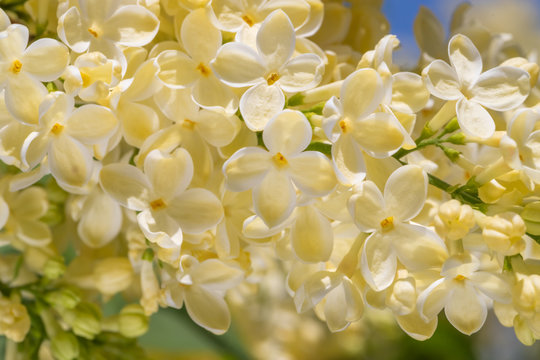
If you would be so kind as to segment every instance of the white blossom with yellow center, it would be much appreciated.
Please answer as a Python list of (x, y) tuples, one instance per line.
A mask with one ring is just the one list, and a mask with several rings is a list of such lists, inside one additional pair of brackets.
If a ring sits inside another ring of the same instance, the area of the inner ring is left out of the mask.
[(142, 231), (149, 240), (164, 248), (178, 248), (182, 245), (183, 232), (190, 234), (199, 234), (214, 227), (221, 219), (223, 215), (223, 209), (219, 200), (210, 191), (200, 188), (187, 189), (193, 177), (193, 163), (190, 155), (185, 149), (179, 148), (171, 154), (164, 153), (159, 150), (154, 150), (149, 153), (144, 162), (144, 173), (134, 166), (117, 163), (104, 166), (100, 173), (100, 182), (103, 189), (107, 193), (123, 206), (131, 210), (140, 211), (137, 217), (137, 221)]
[(491, 116), (485, 108), (498, 111), (508, 111), (521, 105), (530, 92), (529, 75), (526, 71), (516, 67), (508, 66), (498, 66), (482, 73), (482, 59), (478, 50), (468, 37), (458, 34), (451, 38), (448, 46), (448, 50), (451, 66), (442, 60), (435, 60), (423, 70), (422, 74), (429, 91), (436, 97), (449, 101), (449, 118), (456, 114), (460, 126), (465, 134), (482, 138), (488, 138), (492, 136), (495, 130), (495, 124)]
[(390, 286), (394, 280), (396, 273), (398, 260), (410, 271), (424, 270), (442, 265), (447, 255), (446, 247), (440, 238), (430, 228), (409, 222), (422, 210), (426, 199), (427, 189), (427, 174), (417, 165), (406, 165), (393, 172), (387, 180), (384, 190), (384, 196), (374, 183), (370, 181), (366, 181), (359, 185), (356, 192), (349, 200), (349, 209), (356, 225), (362, 231), (371, 233), (364, 244), (361, 255), (361, 267), (364, 278), (371, 288), (378, 292)]
[(285, 104), (285, 96), (283, 92), (294, 93), (306, 90), (315, 87), (321, 81), (324, 68), (324, 64), (320, 57), (314, 54), (303, 54), (293, 57), (296, 39), (294, 28), (286, 14), (280, 10), (276, 10), (269, 15), (262, 24), (257, 34), (256, 43), (257, 51), (245, 44), (237, 42), (227, 43), (220, 48), (215, 59), (211, 63), (212, 69), (223, 82), (233, 87), (250, 87), (242, 96), (240, 100), (240, 111), (248, 127), (253, 131), (261, 131), (272, 117), (282, 110)]
[(309, 145), (312, 135), (312, 131), (309, 123), (303, 114), (297, 111), (284, 110), (268, 122), (263, 132), (263, 140), (268, 151), (258, 147), (247, 147), (238, 151), (229, 158), (223, 166), (227, 187), (233, 191), (244, 191), (253, 188), (253, 201), (256, 212), (269, 227), (273, 227), (285, 221), (292, 212), (296, 204), (296, 193), (295, 186), (303, 193), (310, 196), (318, 197), (326, 195), (332, 191), (336, 184), (336, 179), (330, 162), (322, 153), (311, 151), (302, 152)]

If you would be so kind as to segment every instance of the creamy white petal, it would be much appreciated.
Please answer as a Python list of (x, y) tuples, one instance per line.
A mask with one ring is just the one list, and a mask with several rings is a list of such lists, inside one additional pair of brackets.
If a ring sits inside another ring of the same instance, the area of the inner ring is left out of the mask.
[(52, 235), (49, 226), (39, 221), (33, 220), (18, 220), (16, 234), (18, 238), (27, 244), (31, 246), (38, 247), (43, 247), (49, 244), (52, 240)]
[(495, 130), (495, 124), (490, 114), (478, 103), (471, 100), (467, 100), (466, 98), (461, 98), (456, 105), (456, 111), (458, 123), (465, 134), (482, 138), (488, 138), (492, 136)]
[(237, 285), (242, 279), (244, 274), (242, 270), (236, 267), (230, 266), (217, 259), (209, 259), (204, 261), (203, 261), (190, 272), (190, 276), (192, 277), (194, 284), (212, 290), (225, 291)]
[(309, 3), (303, 0), (273, 0), (271, 1), (263, 1), (259, 7), (259, 10), (263, 16), (266, 16), (272, 12), (279, 9), (283, 11), (287, 16), (291, 22), (295, 29), (297, 29), (303, 25), (312, 16), (315, 11), (313, 9), (313, 4), (311, 4), (311, 9)]
[(254, 188), (253, 195), (254, 207), (255, 211), (269, 227), (274, 227), (286, 220), (293, 210), (296, 204), (296, 193), (290, 179), (286, 173), (282, 171), (272, 169), (266, 175), (260, 184)]
[(176, 50), (165, 50), (155, 60), (155, 61), (159, 68), (158, 77), (163, 83), (163, 84), (172, 88), (180, 88), (192, 85), (199, 77), (199, 73), (196, 69), (198, 64), (197, 64), (183, 52)]
[(290, 238), (291, 236), (291, 244), (294, 252), (302, 261), (315, 263), (327, 261), (330, 257), (333, 247), (333, 234), (332, 227), (328, 219), (324, 216), (312, 206), (305, 206), (298, 208), (295, 222), (291, 229)]
[(193, 100), (201, 107), (209, 109), (222, 109), (229, 114), (233, 114), (237, 111), (239, 104), (238, 98), (232, 89), (217, 78), (213, 74), (211, 75), (201, 77), (198, 82), (196, 82), (192, 89)]
[(61, 182), (68, 185), (77, 187), (85, 185), (91, 177), (93, 165), (92, 155), (86, 147), (76, 140), (65, 134), (60, 134), (51, 141), (48, 152), (48, 159), (51, 172), (57, 181)]
[(201, 136), (209, 143), (214, 146), (221, 147), (231, 143), (240, 130), (241, 125), (240, 121), (236, 115), (228, 116), (220, 112), (205, 110), (200, 110), (197, 126), (199, 128)]
[(500, 276), (486, 271), (475, 271), (470, 277), (471, 282), (473, 282), (475, 287), (494, 300), (501, 303), (509, 303), (511, 300), (511, 296), (509, 284), (503, 280)]
[[(24, 71), (28, 72), (37, 79), (41, 81), (51, 81), (57, 79), (65, 70), (69, 62), (69, 51), (62, 43), (52, 39), (46, 38), (44, 39), (40, 39), (34, 42), (27, 48), (22, 57), (21, 60)], [(42, 60), (47, 59), (47, 61)]]
[(350, 198), (348, 204), (349, 210), (357, 227), (364, 232), (372, 232), (379, 228), (381, 222), (384, 218), (385, 214), (384, 209), (384, 198), (380, 191), (374, 183), (370, 181), (365, 181), (358, 185), (354, 194)]
[(166, 210), (169, 215), (177, 221), (184, 232), (192, 234), (196, 234), (201, 233), (212, 228), (220, 222), (223, 216), (223, 208), (221, 203), (217, 197), (208, 190), (200, 188), (193, 188), (186, 191), (172, 199)]
[(258, 32), (256, 41), (258, 50), (262, 57), (267, 69), (271, 71), (279, 70), (291, 57), (294, 51), (295, 45), (295, 36), (294, 27), (285, 13), (281, 10), (276, 10), (268, 15), (262, 24)]
[(48, 204), (47, 192), (42, 187), (30, 187), (16, 194), (15, 198), (10, 203), (12, 213), (19, 219), (37, 220), (47, 212)]
[(499, 66), (481, 74), (477, 81), (470, 90), (472, 95), (471, 100), (479, 103), (487, 108), (499, 111), (506, 111), (514, 108), (522, 104), (529, 94), (530, 88), (529, 74), (525, 71), (519, 68), (510, 66)]
[(258, 185), (271, 167), (272, 165), (271, 156), (268, 152), (261, 148), (253, 147), (245, 147), (233, 154), (223, 165), (223, 172), (226, 177), (226, 183), (228, 188), (233, 191), (244, 191), (252, 188)]
[(309, 145), (312, 136), (312, 132), (310, 124), (306, 117), (301, 112), (293, 110), (284, 110), (272, 118), (265, 126), (263, 134), (263, 140), (265, 145), (272, 154), (280, 153), (286, 157), (296, 155), (303, 151)]
[(434, 268), (439, 269), (448, 257), (448, 253), (442, 240), (431, 230), (423, 226), (411, 224), (394, 224), (395, 228), (384, 235), (389, 237), (398, 258), (403, 265), (410, 271), (420, 271)]
[(384, 191), (384, 199), (389, 216), (393, 216), (400, 221), (406, 221), (415, 217), (422, 209), (426, 200), (428, 180), (427, 175), (423, 169), (416, 165), (407, 165), (401, 167), (392, 173), (388, 179)]
[(116, 111), (117, 116), (122, 126), (122, 132), (125, 140), (128, 144), (140, 148), (146, 139), (159, 130), (159, 118), (155, 111), (151, 107), (138, 103), (121, 101)]
[(461, 84), (467, 87), (473, 84), (480, 75), (482, 71), (482, 59), (478, 50), (469, 38), (459, 33), (451, 38), (448, 45), (448, 50), (450, 61), (456, 72)]
[(418, 112), (424, 108), (429, 100), (430, 94), (426, 87), (422, 78), (420, 75), (410, 72), (400, 72), (392, 75), (392, 98), (391, 107), (396, 110), (406, 113), (414, 113)]
[(39, 121), (39, 107), (48, 92), (44, 85), (29, 76), (23, 72), (21, 72), (15, 77), (10, 77), (8, 81), (8, 85), (5, 92), (5, 97), (6, 107), (13, 117), (22, 122), (28, 124), (37, 124)]
[(123, 5), (118, 8), (111, 17), (107, 19), (103, 26), (103, 31), (109, 38), (113, 40), (119, 45), (129, 46), (133, 47), (145, 45), (152, 41), (159, 29), (159, 20), (153, 13), (144, 7), (135, 5)]
[(353, 123), (351, 127), (351, 134), (362, 149), (371, 156), (378, 158), (385, 158), (390, 156), (397, 151), (404, 143), (407, 135), (406, 131), (394, 115), (390, 113), (382, 112), (377, 112)]
[(153, 211), (147, 209), (140, 212), (137, 216), (137, 221), (140, 228), (148, 240), (166, 249), (177, 249), (182, 245), (183, 237), (182, 231), (178, 223), (174, 220), (163, 210)]
[(422, 319), (418, 311), (414, 311), (408, 315), (396, 316), (396, 320), (403, 331), (404, 331), (415, 340), (422, 341), (429, 339), (434, 333), (437, 327), (438, 321), (437, 317), (434, 318), (427, 322)]
[(237, 0), (213, 0), (212, 3), (213, 15), (215, 16), (215, 20), (216, 24), (220, 29), (231, 32), (237, 32), (246, 24), (242, 17), (244, 15), (245, 5), (243, 1)]
[(298, 92), (313, 88), (321, 82), (324, 71), (324, 64), (320, 57), (314, 54), (302, 54), (293, 58), (286, 63), (284, 67), (279, 73), (279, 85), (284, 91), (291, 92)]
[(94, 191), (85, 202), (82, 212), (82, 216), (77, 226), (77, 231), (83, 242), (88, 246), (92, 248), (99, 248), (104, 246), (114, 239), (120, 231), (122, 224), (122, 212), (120, 206), (109, 196), (101, 191)]
[(381, 291), (389, 287), (392, 283), (395, 277), (397, 266), (397, 261), (396, 256), (392, 248), (390, 239), (377, 231), (367, 238), (363, 247), (360, 260), (362, 273), (367, 284), (375, 291)]
[(131, 165), (117, 163), (104, 166), (100, 172), (100, 183), (104, 191), (123, 206), (133, 210), (141, 211), (148, 207), (151, 186), (148, 180), (141, 170)]
[(331, 163), (326, 156), (319, 152), (307, 151), (288, 159), (290, 166), (290, 176), (296, 186), (304, 193), (311, 196), (323, 196), (328, 194), (334, 189), (337, 184), (337, 180)]
[(487, 307), (484, 301), (478, 297), (480, 296), (469, 284), (456, 286), (445, 307), (445, 314), (451, 324), (459, 331), (467, 335), (477, 332), (483, 325), (487, 316)]
[(460, 81), (456, 72), (456, 71), (445, 62), (441, 60), (435, 60), (422, 71), (423, 80), (425, 80), (426, 86), (430, 93), (439, 98), (446, 100), (456, 100), (462, 97)]
[(23, 25), (19, 24), (12, 24), (4, 31), (0, 37), (0, 57), (2, 60), (10, 63), (15, 60), (22, 55), (27, 46), (28, 41), (29, 37), (29, 31), (27, 27)]
[(347, 134), (340, 136), (331, 149), (333, 161), (339, 181), (344, 184), (348, 185), (360, 183), (366, 177), (366, 167), (362, 151), (359, 145), (355, 142), (353, 137)]
[(185, 292), (185, 303), (188, 314), (195, 323), (209, 331), (219, 336), (228, 330), (231, 321), (228, 307), (222, 296), (216, 293), (199, 286), (191, 286)]
[(431, 320), (436, 317), (445, 306), (453, 290), (443, 278), (441, 278), (430, 284), (418, 297), (418, 309), (422, 317), (427, 321)]
[(194, 168), (192, 159), (189, 153), (184, 148), (178, 148), (171, 154), (165, 153), (157, 149), (150, 152), (147, 156), (144, 162), (144, 172), (152, 185), (153, 193), (166, 202), (176, 196), (182, 193), (188, 186), (193, 176)]
[(285, 101), (285, 97), (282, 91), (277, 84), (272, 85), (270, 86), (265, 83), (261, 83), (254, 86), (248, 90), (242, 95), (239, 108), (247, 127), (253, 131), (262, 131), (270, 119), (284, 109)]
[(182, 43), (187, 52), (195, 61), (208, 62), (213, 59), (222, 43), (222, 39), (221, 32), (212, 23), (209, 18), (207, 9), (199, 8), (189, 13), (183, 21), (181, 29), (181, 37)]
[(2, 198), (4, 197), (0, 197), (0, 228), (3, 228), (5, 225), (8, 219), (10, 214), (10, 210), (8, 205), (4, 199)]
[[(340, 98), (342, 103), (344, 116), (352, 119), (363, 118), (373, 113), (380, 104), (384, 95), (384, 89), (382, 80), (377, 71), (368, 68), (355, 71), (346, 78), (342, 86)], [(363, 94), (361, 97), (357, 94)]]
[(83, 24), (80, 13), (77, 7), (73, 6), (64, 13), (58, 20), (58, 34), (59, 38), (73, 50), (78, 53), (81, 53), (87, 50), (90, 44), (90, 33), (83, 28)]
[(76, 109), (69, 118), (66, 123), (66, 131), (69, 135), (86, 144), (91, 144), (106, 140), (115, 132), (118, 126), (118, 120), (111, 110), (103, 106), (92, 104), (87, 104)]
[(331, 290), (326, 297), (324, 308), (325, 319), (330, 330), (333, 332), (344, 330), (351, 322), (359, 319), (363, 313), (364, 306), (361, 294), (351, 280), (344, 277), (340, 285)]
[(216, 76), (229, 86), (240, 87), (252, 85), (264, 81), (264, 77), (266, 69), (259, 54), (247, 45), (235, 42), (223, 44), (219, 50), (215, 59), (211, 62), (211, 66)]

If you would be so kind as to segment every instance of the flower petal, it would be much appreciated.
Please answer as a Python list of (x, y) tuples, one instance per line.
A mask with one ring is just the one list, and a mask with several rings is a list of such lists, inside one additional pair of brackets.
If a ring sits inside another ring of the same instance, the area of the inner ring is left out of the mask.
[(224, 44), (219, 50), (215, 58), (210, 64), (216, 76), (229, 86), (238, 87), (253, 85), (263, 81), (266, 70), (259, 55), (251, 48), (245, 44), (234, 42)]
[(485, 302), (480, 298), (478, 293), (469, 285), (465, 284), (465, 286), (456, 286), (445, 307), (445, 314), (451, 324), (459, 331), (467, 335), (477, 332), (483, 325), (487, 316), (487, 307)]
[(243, 94), (240, 101), (240, 110), (243, 117), (248, 128), (253, 131), (262, 131), (270, 119), (284, 109), (285, 101), (285, 97), (282, 91), (277, 84), (272, 85), (270, 86), (265, 83), (261, 83), (252, 87)]
[(224, 291), (236, 286), (242, 279), (244, 274), (243, 271), (236, 267), (230, 266), (226, 264), (222, 261), (217, 259), (209, 259), (202, 262), (192, 270), (189, 272), (193, 280), (194, 284), (202, 286), (207, 289), (213, 290)]
[(381, 291), (389, 287), (392, 283), (395, 277), (397, 266), (397, 259), (391, 245), (390, 239), (377, 231), (370, 235), (366, 240), (362, 250), (360, 262), (363, 276), (368, 285), (375, 291)]
[(414, 339), (419, 341), (423, 341), (429, 339), (434, 333), (437, 327), (438, 321), (437, 317), (435, 317), (429, 321), (424, 321), (421, 317), (418, 311), (414, 311), (411, 313), (406, 315), (396, 316), (396, 319), (401, 329)]
[[(341, 89), (341, 100), (343, 108), (344, 116), (353, 119), (366, 117), (375, 111), (382, 101), (384, 94), (384, 89), (382, 80), (377, 71), (369, 68), (366, 68), (355, 71), (346, 78)], [(365, 94), (359, 98), (358, 94)]]
[(475, 271), (469, 278), (476, 288), (494, 300), (501, 303), (509, 303), (511, 300), (511, 296), (510, 289), (508, 283), (504, 281), (501, 277), (489, 272), (485, 271)]
[(188, 54), (197, 62), (201, 61), (206, 63), (213, 59), (222, 43), (222, 38), (221, 31), (214, 27), (207, 14), (207, 9), (201, 8), (190, 12), (188, 16), (186, 16), (182, 24), (181, 31), (181, 37), (182, 43)]
[(230, 316), (230, 312), (227, 305), (222, 296), (221, 296), (214, 292), (207, 290), (200, 286), (191, 286), (185, 291), (184, 300), (188, 314), (195, 323), (209, 331), (217, 335), (221, 335), (227, 331), (230, 325), (231, 320)]
[(290, 172), (291, 178), (296, 186), (304, 193), (311, 196), (323, 196), (329, 194), (335, 187), (337, 183), (336, 177), (331, 163), (327, 157), (320, 152), (308, 151), (288, 159), (290, 166)]
[(38, 124), (39, 120), (39, 106), (47, 94), (47, 90), (43, 84), (22, 72), (17, 75), (15, 80), (12, 76), (8, 81), (8, 85), (5, 92), (5, 99), (6, 107), (13, 117), (22, 122), (28, 124)]
[(493, 119), (489, 113), (478, 103), (462, 98), (456, 103), (456, 112), (459, 125), (465, 134), (482, 138), (488, 138), (492, 136), (495, 130), (495, 124)]
[(294, 28), (287, 15), (281, 10), (276, 10), (268, 15), (262, 24), (257, 34), (257, 41), (256, 39), (257, 48), (265, 63), (268, 70), (273, 71), (279, 70), (291, 57), (294, 51), (296, 38)]
[(374, 231), (380, 227), (380, 223), (384, 218), (385, 214), (384, 209), (384, 198), (377, 186), (371, 181), (365, 181), (356, 186), (355, 193), (350, 198), (348, 204), (349, 210), (357, 227), (364, 232), (370, 232)]
[(330, 257), (333, 247), (333, 232), (331, 224), (326, 217), (325, 217), (312, 206), (305, 206), (298, 208), (295, 222), (291, 229), (290, 238), (291, 236), (291, 244), (294, 252), (302, 261), (315, 263), (327, 261)]
[(271, 156), (268, 152), (261, 148), (253, 147), (245, 147), (233, 154), (223, 165), (223, 173), (225, 174), (227, 187), (231, 190), (237, 192), (251, 189), (259, 184), (272, 165), (271, 160)]
[(166, 211), (161, 210), (157, 211), (152, 211), (147, 209), (140, 212), (137, 216), (137, 221), (141, 230), (147, 239), (161, 247), (167, 249), (176, 249), (181, 247), (183, 239), (182, 230), (177, 222), (168, 215)]
[[(23, 69), (40, 81), (49, 81), (56, 80), (65, 70), (69, 62), (69, 51), (62, 43), (52, 39), (46, 38), (44, 39), (40, 39), (32, 43), (25, 51), (21, 60), (23, 65)], [(47, 59), (47, 61), (43, 61), (43, 59)]]
[(529, 96), (530, 86), (529, 75), (526, 71), (516, 67), (508, 66), (499, 66), (481, 74), (477, 81), (470, 90), (472, 95), (471, 100), (479, 103), (487, 108), (499, 111), (506, 111), (514, 108), (520, 105)]
[(109, 38), (113, 40), (119, 45), (134, 47), (143, 46), (152, 41), (159, 29), (159, 20), (153, 13), (144, 7), (135, 5), (124, 5), (119, 7), (105, 23), (103, 27), (103, 31)]
[(183, 52), (176, 50), (165, 50), (156, 57), (155, 61), (159, 68), (158, 75), (157, 73), (158, 79), (162, 81), (164, 85), (173, 88), (180, 88), (189, 86), (195, 82), (199, 78), (199, 74), (196, 69), (197, 65), (194, 61)]
[(188, 190), (177, 196), (173, 199), (167, 208), (168, 214), (179, 223), (183, 231), (190, 234), (198, 234), (203, 232), (212, 228), (220, 222), (223, 216), (223, 208), (218, 198), (208, 190), (200, 188), (194, 188)]
[(85, 185), (91, 177), (93, 165), (92, 154), (86, 147), (76, 140), (65, 134), (60, 134), (51, 141), (48, 153), (48, 159), (51, 173), (57, 181), (67, 185), (77, 187)]
[(456, 71), (445, 62), (441, 60), (435, 60), (422, 71), (422, 76), (430, 93), (439, 98), (446, 100), (456, 100), (462, 97), (460, 82)]
[(448, 50), (450, 61), (455, 70), (462, 86), (468, 87), (476, 82), (482, 71), (482, 59), (478, 50), (469, 38), (461, 34), (457, 34), (450, 39), (448, 46)]
[(35, 247), (43, 247), (49, 244), (52, 240), (52, 235), (49, 226), (41, 222), (34, 220), (19, 220), (17, 224), (17, 229), (16, 234), (18, 238), (28, 245)]
[(197, 127), (199, 128), (201, 136), (210, 144), (217, 147), (221, 147), (231, 143), (240, 130), (241, 125), (239, 119), (236, 115), (228, 116), (218, 111), (201, 110), (199, 113), (199, 117), (197, 123)]
[(314, 54), (303, 54), (293, 58), (286, 63), (283, 69), (279, 73), (280, 77), (278, 81), (280, 86), (284, 91), (291, 92), (298, 92), (313, 88), (321, 82), (324, 71), (324, 64), (320, 57)]
[(282, 171), (272, 169), (266, 175), (260, 184), (254, 188), (253, 194), (254, 206), (255, 211), (269, 227), (274, 227), (286, 220), (293, 210), (296, 204), (296, 194), (290, 178)]
[(393, 216), (400, 221), (406, 221), (415, 217), (422, 209), (426, 200), (428, 180), (427, 175), (422, 168), (416, 165), (407, 165), (399, 168), (390, 175), (385, 186), (384, 195), (384, 199), (389, 216)]
[(335, 332), (343, 330), (352, 322), (357, 320), (362, 316), (364, 308), (362, 297), (356, 286), (348, 278), (344, 277), (341, 283), (328, 293), (324, 307), (325, 319), (330, 330), (330, 331)]
[(308, 120), (301, 112), (293, 110), (284, 110), (272, 118), (267, 124), (264, 129), (263, 136), (264, 143), (268, 149), (273, 154), (280, 153), (286, 157), (299, 154), (309, 145), (312, 135), (311, 127)]
[(351, 134), (360, 146), (365, 151), (371, 156), (378, 158), (385, 158), (390, 156), (397, 151), (404, 143), (406, 136), (406, 131), (393, 114), (382, 112), (377, 112), (353, 123)]
[(200, 106), (207, 109), (220, 108), (230, 114), (234, 114), (238, 108), (238, 98), (234, 92), (225, 84), (218, 79), (213, 75), (201, 77), (198, 82), (197, 81), (192, 89), (193, 100)]
[(363, 153), (359, 145), (355, 142), (353, 137), (349, 135), (341, 135), (332, 147), (331, 151), (332, 153), (332, 159), (335, 166), (337, 176), (340, 182), (346, 185), (357, 184), (361, 182), (366, 177), (366, 167)]
[(123, 206), (133, 210), (141, 211), (147, 208), (150, 194), (150, 183), (142, 171), (135, 167), (127, 164), (116, 163), (107, 165), (102, 168), (100, 174), (100, 183), (104, 191)]
[(171, 154), (165, 153), (157, 149), (150, 152), (147, 156), (144, 162), (144, 172), (152, 185), (153, 192), (156, 196), (161, 198), (166, 202), (185, 191), (192, 179), (194, 170), (193, 166), (193, 162), (189, 153), (184, 148), (178, 148)]
[[(13, 24), (8, 26), (6, 30), (2, 32), (2, 36), (0, 36), (0, 57), (3, 61), (10, 62), (16, 59), (22, 55), (27, 46), (29, 37), (29, 31), (27, 27), (23, 25), (19, 24)], [(4, 68), (2, 71), (6, 71)]]
[(392, 75), (392, 98), (391, 107), (396, 110), (409, 114), (418, 112), (424, 108), (429, 100), (430, 94), (421, 76), (417, 74), (409, 72), (400, 72)]
[(92, 248), (99, 248), (104, 246), (114, 239), (120, 231), (122, 224), (122, 212), (120, 206), (109, 196), (101, 191), (94, 191), (88, 198), (83, 206), (82, 215), (77, 227), (77, 231), (83, 242), (88, 246)]
[(66, 130), (69, 135), (86, 144), (91, 144), (106, 140), (110, 137), (117, 128), (118, 124), (118, 120), (111, 110), (103, 106), (93, 104), (89, 104), (77, 108), (70, 116), (66, 123)]
[(449, 287), (445, 278), (441, 278), (430, 284), (418, 297), (418, 309), (423, 319), (427, 321), (431, 320), (437, 317), (437, 316), (447, 303), (448, 299), (452, 293), (453, 288)]
[(81, 53), (87, 50), (90, 44), (90, 36), (89, 32), (84, 30), (80, 12), (77, 7), (73, 6), (66, 11), (58, 20), (58, 35), (60, 39), (72, 49), (75, 53)]

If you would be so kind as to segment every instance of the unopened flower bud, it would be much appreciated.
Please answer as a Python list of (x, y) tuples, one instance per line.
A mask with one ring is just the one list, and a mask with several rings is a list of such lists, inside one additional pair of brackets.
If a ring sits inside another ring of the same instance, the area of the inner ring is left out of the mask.
[(67, 288), (56, 290), (46, 293), (44, 297), (45, 301), (50, 304), (56, 307), (59, 307), (67, 309), (71, 309), (75, 308), (78, 303), (79, 303), (81, 299), (76, 293), (71, 290)]
[(95, 304), (85, 302), (81, 302), (74, 310), (67, 310), (62, 313), (63, 320), (70, 325), (75, 335), (88, 339), (92, 339), (101, 332), (101, 313), (99, 309)]
[(475, 224), (474, 214), (472, 208), (468, 205), (463, 205), (458, 201), (453, 199), (442, 204), (439, 208), (438, 214), (434, 217), (435, 227), (440, 236), (444, 237), (449, 240), (457, 240), (464, 237)]
[(148, 329), (148, 319), (142, 306), (138, 304), (129, 304), (122, 309), (119, 315), (119, 330), (122, 335), (129, 338), (135, 338), (140, 336), (144, 334)]
[(515, 255), (523, 251), (526, 245), (525, 241), (522, 238), (526, 230), (525, 224), (522, 218), (518, 214), (508, 212), (489, 217), (487, 217), (482, 224), (483, 228), (482, 235), (488, 247), (506, 256), (510, 256)]
[(20, 303), (17, 299), (12, 299), (5, 297), (0, 297), (0, 334), (4, 335), (9, 339), (15, 342), (19, 342), (23, 341), (30, 328), (30, 319), (26, 307)]
[(63, 275), (66, 269), (66, 267), (62, 258), (50, 258), (45, 264), (43, 271), (45, 277), (51, 280), (53, 280), (57, 279)]
[(534, 235), (540, 235), (540, 201), (536, 201), (526, 205), (520, 215), (525, 222), (527, 229), (527, 233)]
[(387, 291), (386, 300), (385, 302), (388, 307), (398, 315), (406, 315), (410, 313), (415, 309), (417, 300), (415, 280), (411, 277), (407, 277), (405, 278), (397, 279)]
[(53, 355), (55, 359), (62, 360), (68, 360), (77, 359), (79, 355), (79, 345), (76, 337), (72, 333), (68, 332), (61, 331), (54, 336), (51, 343), (51, 350)]
[(533, 87), (535, 86), (538, 80), (539, 72), (540, 68), (537, 64), (526, 59), (522, 57), (516, 57), (505, 60), (500, 66), (514, 66), (526, 71), (530, 77), (530, 86)]
[(96, 289), (105, 295), (112, 295), (128, 288), (132, 282), (133, 270), (130, 262), (127, 258), (116, 257), (105, 259), (98, 263), (93, 274), (93, 278)]

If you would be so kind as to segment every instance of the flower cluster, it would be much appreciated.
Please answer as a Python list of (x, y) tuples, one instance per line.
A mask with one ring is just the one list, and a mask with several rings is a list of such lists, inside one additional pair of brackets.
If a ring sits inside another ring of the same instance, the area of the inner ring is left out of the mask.
[[(415, 22), (415, 33), (423, 54), (415, 71), (401, 71), (391, 58), (399, 43), (380, 12), (380, 1), (266, 0), (44, 0), (7, 5), (0, 15), (0, 158), (3, 164), (0, 186), (0, 240), (3, 251), (0, 261), (0, 332), (15, 342), (26, 341), (20, 351), (48, 352), (61, 360), (93, 355), (93, 338), (131, 346), (131, 339), (147, 331), (148, 317), (161, 307), (184, 308), (196, 324), (218, 335), (227, 331), (232, 320), (227, 296), (257, 292), (257, 284), (267, 280), (262, 264), (270, 258), (281, 262), (282, 281), (299, 313), (313, 309), (332, 331), (340, 331), (362, 318), (365, 308), (388, 309), (406, 334), (421, 341), (433, 336), (441, 310), (456, 329), (467, 335), (480, 330), (491, 307), (503, 325), (513, 326), (520, 341), (529, 345), (540, 339), (540, 109), (539, 66), (511, 38), (492, 33), (467, 17), (468, 5), (460, 7), (453, 18), (450, 40), (432, 13), (423, 7)], [(116, 315), (104, 318), (98, 305), (120, 292), (129, 303)]]

